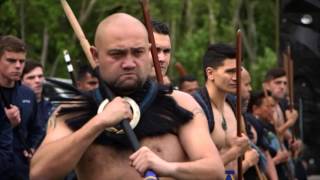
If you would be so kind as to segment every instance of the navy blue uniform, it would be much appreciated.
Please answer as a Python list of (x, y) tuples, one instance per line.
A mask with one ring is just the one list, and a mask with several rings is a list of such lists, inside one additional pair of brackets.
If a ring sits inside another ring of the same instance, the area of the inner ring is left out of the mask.
[[(27, 87), (23, 85), (16, 84), (13, 88), (2, 88), (4, 94), (8, 102), (18, 107), (20, 112), (21, 122), (18, 126), (13, 129), (13, 144), (14, 162), (14, 166), (13, 171), (16, 179), (29, 179), (29, 162), (22, 152), (27, 148), (23, 146), (24, 142), (28, 148), (36, 148), (40, 142), (42, 137), (44, 133), (40, 123), (37, 119), (37, 106), (36, 97), (32, 90)], [(8, 121), (5, 115), (4, 109), (4, 105), (1, 103), (0, 113), (1, 117), (1, 121)], [(5, 177), (1, 177), (1, 179), (11, 179)]]

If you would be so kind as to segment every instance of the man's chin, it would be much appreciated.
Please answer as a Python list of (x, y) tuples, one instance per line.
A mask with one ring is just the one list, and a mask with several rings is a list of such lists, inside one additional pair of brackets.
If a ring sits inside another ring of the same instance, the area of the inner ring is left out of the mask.
[(20, 81), (22, 79), (19, 77), (14, 77), (10, 79), (12, 79), (12, 81)]
[(115, 93), (119, 95), (128, 95), (137, 90), (141, 85), (142, 84), (138, 81), (134, 81), (128, 80), (127, 81), (115, 84), (113, 87), (111, 87), (114, 92)]

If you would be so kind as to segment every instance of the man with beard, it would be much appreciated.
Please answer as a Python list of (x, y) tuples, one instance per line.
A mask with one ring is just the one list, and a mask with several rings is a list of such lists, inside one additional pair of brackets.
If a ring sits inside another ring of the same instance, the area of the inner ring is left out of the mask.
[[(157, 94), (154, 101), (150, 104), (148, 109), (142, 109), (142, 117), (134, 130), (142, 145), (138, 151), (133, 152), (121, 134), (114, 134), (106, 133), (105, 129), (114, 126), (124, 119), (132, 119), (133, 115), (127, 101), (120, 97), (115, 98), (99, 113), (94, 115), (84, 123), (77, 127), (72, 126), (69, 122), (80, 116), (82, 112), (66, 113), (57, 116), (54, 122), (49, 127), (44, 141), (34, 156), (31, 163), (31, 179), (53, 179), (62, 177), (75, 167), (77, 176), (81, 179), (142, 179), (141, 175), (148, 169), (155, 171), (163, 179), (223, 179), (223, 168), (221, 160), (208, 132), (205, 117), (199, 106), (189, 95), (179, 92), (174, 92), (170, 94)], [(140, 97), (144, 98), (145, 94), (149, 92), (149, 86), (154, 81), (147, 81), (151, 68), (152, 63), (149, 54), (150, 47), (145, 27), (139, 20), (127, 14), (119, 13), (110, 16), (102, 21), (97, 28), (95, 38), (95, 46), (90, 49), (99, 69), (100, 82), (99, 89), (102, 93), (106, 85), (118, 96), (128, 96), (139, 102)], [(163, 105), (167, 103), (171, 103), (170, 107)]]

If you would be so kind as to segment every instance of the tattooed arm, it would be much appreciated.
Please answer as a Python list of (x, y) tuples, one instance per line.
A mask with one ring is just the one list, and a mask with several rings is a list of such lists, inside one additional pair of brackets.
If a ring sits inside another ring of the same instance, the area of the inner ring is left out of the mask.
[[(103, 111), (92, 118), (78, 130), (74, 132), (69, 129), (64, 120), (74, 117), (76, 113), (69, 114), (55, 117), (51, 117), (48, 126), (46, 137), (33, 157), (31, 161), (30, 180), (39, 179), (61, 179), (76, 166), (83, 154), (99, 134), (107, 127), (109, 127), (119, 123), (123, 119), (132, 117), (132, 115), (129, 104), (122, 98), (116, 97), (118, 98), (113, 99)], [(56, 112), (52, 115), (55, 116)]]
[(224, 167), (221, 158), (217, 149), (211, 138), (209, 133), (207, 120), (203, 111), (196, 101), (188, 94), (184, 93), (180, 91), (174, 91), (173, 96), (179, 105), (190, 111), (194, 114), (194, 118), (189, 122), (179, 129), (179, 136), (180, 142), (184, 149), (190, 160), (189, 162), (180, 163), (176, 163), (176, 176), (173, 176), (179, 179), (223, 179), (224, 175)]

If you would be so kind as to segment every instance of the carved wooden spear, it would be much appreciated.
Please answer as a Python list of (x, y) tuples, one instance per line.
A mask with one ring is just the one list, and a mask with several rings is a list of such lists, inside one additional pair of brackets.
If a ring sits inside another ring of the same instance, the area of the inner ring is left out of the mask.
[[(241, 66), (242, 52), (242, 40), (241, 31), (242, 30), (238, 29), (236, 39), (236, 77), (237, 85), (236, 94), (237, 98), (236, 107), (237, 128), (237, 136), (240, 137), (241, 135), (241, 131), (242, 127), (240, 126), (242, 125), (241, 120), (242, 115), (241, 106), (241, 72), (242, 64)], [(242, 180), (242, 157), (239, 157), (238, 160), (238, 180)]]
[(148, 0), (140, 0), (140, 3), (143, 10), (143, 13), (145, 25), (148, 32), (148, 35), (149, 41), (151, 44), (151, 52), (153, 60), (153, 62), (157, 79), (157, 81), (161, 84), (163, 84), (163, 79), (159, 62), (156, 47), (155, 41), (153, 33), (153, 28), (151, 23), (151, 19), (149, 13), (149, 11)]

